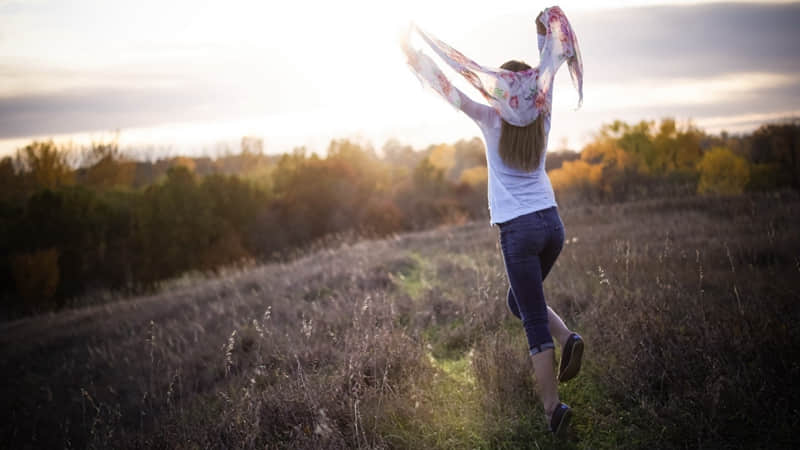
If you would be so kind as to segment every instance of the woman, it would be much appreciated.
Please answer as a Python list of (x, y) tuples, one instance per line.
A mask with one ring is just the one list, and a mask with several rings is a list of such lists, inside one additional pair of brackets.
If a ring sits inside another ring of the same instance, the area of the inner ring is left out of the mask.
[(582, 63), (574, 32), (560, 8), (552, 7), (542, 11), (536, 20), (541, 63), (535, 69), (520, 61), (508, 61), (498, 69), (487, 68), (479, 65), (431, 35), (413, 27), (440, 57), (478, 89), (491, 106), (487, 106), (473, 101), (453, 86), (431, 59), (421, 52), (412, 50), (409, 44), (410, 33), (403, 42), (409, 65), (421, 80), (474, 120), (482, 130), (487, 149), (488, 191), (491, 224), (499, 227), (502, 252), (510, 286), (507, 301), (511, 312), (521, 320), (527, 337), (539, 394), (549, 428), (553, 433), (562, 434), (571, 416), (571, 409), (559, 400), (556, 377), (554, 373), (554, 336), (563, 347), (558, 381), (567, 381), (577, 375), (581, 365), (583, 341), (579, 335), (570, 331), (559, 316), (546, 304), (542, 284), (563, 247), (564, 232), (551, 185), (545, 170), (545, 153), (550, 124), (550, 106), (552, 102), (552, 82), (556, 71), (563, 62), (568, 62), (572, 77), (582, 100)]

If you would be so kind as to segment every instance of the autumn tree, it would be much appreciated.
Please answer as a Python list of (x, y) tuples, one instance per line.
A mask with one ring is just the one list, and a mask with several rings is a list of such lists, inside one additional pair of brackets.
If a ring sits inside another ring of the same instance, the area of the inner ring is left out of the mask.
[(690, 123), (685, 129), (678, 128), (674, 119), (669, 118), (661, 121), (658, 127), (658, 131), (652, 136), (654, 156), (652, 160), (651, 171), (656, 174), (665, 175), (678, 171), (693, 170), (702, 156), (701, 140), (704, 134)]
[(50, 141), (35, 141), (16, 152), (16, 164), (32, 189), (51, 188), (73, 184), (74, 180), (73, 171), (69, 164), (69, 156), (66, 150), (58, 148), (51, 139)]
[(728, 148), (716, 147), (705, 153), (698, 166), (700, 173), (700, 181), (698, 187), (698, 193), (737, 194), (742, 193), (749, 180), (749, 170), (748, 163), (743, 157), (736, 155)]
[[(557, 189), (583, 193), (589, 195), (614, 200), (637, 198), (649, 195), (664, 195), (668, 192), (679, 192), (694, 191), (696, 184), (696, 165), (701, 157), (704, 134), (690, 123), (680, 128), (674, 120), (666, 118), (657, 125), (654, 121), (641, 121), (633, 125), (619, 120), (604, 125), (589, 143), (585, 145), (580, 154), (581, 164), (566, 162), (561, 166), (551, 171), (551, 179), (555, 178)], [(592, 176), (588, 179), (581, 179), (582, 176)]]
[(95, 188), (106, 189), (117, 186), (131, 186), (134, 181), (136, 173), (136, 164), (124, 157), (120, 149), (117, 141), (114, 140), (106, 143), (102, 142), (94, 142), (88, 150), (84, 160), (86, 166), (84, 183)]

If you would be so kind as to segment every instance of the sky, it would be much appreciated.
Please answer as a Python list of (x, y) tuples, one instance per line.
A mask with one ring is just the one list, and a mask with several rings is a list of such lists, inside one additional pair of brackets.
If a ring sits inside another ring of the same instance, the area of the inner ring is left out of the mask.
[[(411, 20), (481, 64), (495, 67), (512, 58), (537, 64), (535, 16), (550, 3), (527, 1), (506, 2), (406, 0), (399, 2), (360, 0), (275, 2), (234, 0), (220, 1), (0, 0), (0, 157), (38, 138), (80, 145), (116, 137), (123, 148), (147, 150), (150, 156), (215, 154), (226, 149), (237, 150), (242, 136), (262, 137), (266, 153), (284, 152), (300, 146), (322, 153), (331, 139), (348, 138), (380, 148), (390, 137), (416, 148), (481, 135), (477, 125), (421, 85), (406, 65), (397, 41)], [(565, 65), (556, 77), (550, 147), (580, 149), (603, 124), (619, 118), (630, 122), (672, 117), (684, 124), (689, 121), (709, 132), (748, 132), (767, 121), (800, 115), (800, 2), (710, 2), (610, 0), (560, 2), (576, 31), (584, 61), (584, 103), (580, 110)], [(480, 102), (479, 94), (460, 81), (455, 84)]]

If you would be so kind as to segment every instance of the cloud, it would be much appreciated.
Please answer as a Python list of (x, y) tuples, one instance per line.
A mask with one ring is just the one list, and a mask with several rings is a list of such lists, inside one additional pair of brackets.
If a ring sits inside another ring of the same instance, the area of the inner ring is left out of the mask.
[[(800, 65), (800, 4), (724, 4), (640, 7), (590, 11), (578, 11), (568, 14), (578, 36), (583, 56), (588, 88), (592, 82), (623, 81), (640, 78), (681, 77), (699, 77), (741, 72), (799, 72)], [(485, 64), (497, 65), (505, 59), (516, 58), (535, 60), (537, 53), (535, 32), (528, 18), (516, 14), (501, 17), (475, 28), (461, 40), (466, 54)]]
[[(310, 25), (282, 39), (305, 42), (301, 62), (291, 61), (283, 43), (256, 39), (257, 45), (241, 46), (234, 42), (198, 44), (190, 39), (166, 43), (154, 38), (148, 41), (133, 40), (128, 47), (102, 47), (102, 62), (57, 60), (58, 52), (43, 44), (49, 52), (23, 60), (4, 59), (0, 68), (0, 135), (1, 139), (96, 130), (155, 126), (176, 121), (228, 120), (251, 115), (277, 114), (295, 108), (313, 109), (347, 102), (348, 108), (375, 107), (371, 97), (388, 94), (363, 89), (364, 85), (402, 76), (414, 83), (400, 61), (395, 73), (388, 74), (355, 65), (359, 60), (351, 57), (349, 65), (339, 66), (343, 49), (330, 47), (334, 35), (307, 36)], [(583, 113), (587, 118), (618, 113), (627, 115), (717, 117), (791, 110), (800, 100), (800, 88), (795, 74), (800, 73), (800, 5), (711, 4), (690, 6), (664, 6), (569, 12), (584, 55), (586, 103)], [(497, 65), (507, 58), (536, 54), (536, 40), (530, 17), (518, 15), (498, 17), (464, 32), (450, 43), (483, 64)], [(258, 37), (259, 28), (253, 25), (246, 34)], [(413, 111), (420, 105), (396, 105)], [(363, 57), (377, 56), (373, 47)], [(319, 68), (320, 53), (328, 54)], [(354, 84), (344, 86), (350, 73)], [(64, 47), (83, 51), (82, 45)], [(569, 96), (556, 94), (556, 102)], [(569, 78), (564, 70), (558, 78)]]
[[(711, 105), (724, 105), (734, 101), (741, 101), (751, 105), (763, 104), (771, 92), (778, 101), (785, 101), (784, 95), (793, 91), (800, 92), (800, 74), (756, 73), (728, 73), (712, 77), (640, 79), (626, 83), (613, 83), (609, 82), (597, 84), (586, 95), (587, 110), (614, 111), (635, 108), (672, 107), (707, 107)], [(558, 104), (564, 106), (569, 98), (562, 96)]]
[(0, 139), (100, 130), (153, 126), (165, 123), (188, 121), (228, 120), (237, 117), (291, 112), (298, 104), (308, 107), (320, 106), (319, 94), (305, 76), (284, 63), (276, 70), (253, 63), (253, 56), (234, 54), (229, 47), (209, 48), (192, 46), (184, 48), (159, 48), (157, 53), (150, 56), (150, 64), (132, 64), (98, 68), (53, 68), (37, 64), (0, 64)]
[(128, 88), (106, 88), (102, 89), (75, 89), (52, 94), (39, 94), (0, 98), (0, 138), (9, 138), (45, 134), (53, 134), (95, 129), (112, 129), (156, 123), (178, 115), (186, 114), (192, 117), (202, 106), (204, 100), (191, 93), (175, 91), (139, 90)]
[(598, 65), (602, 72), (595, 71), (603, 80), (616, 73), (635, 73), (642, 76), (706, 76), (734, 72), (796, 72), (800, 70), (800, 26), (800, 5), (742, 5), (720, 4), (695, 6), (640, 8), (605, 12), (582, 18), (589, 24), (580, 36), (585, 51), (589, 50), (587, 61)]

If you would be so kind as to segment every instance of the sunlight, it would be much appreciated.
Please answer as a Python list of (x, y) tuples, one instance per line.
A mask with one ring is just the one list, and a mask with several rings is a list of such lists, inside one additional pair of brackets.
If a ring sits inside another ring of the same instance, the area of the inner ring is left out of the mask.
[[(330, 137), (369, 136), (379, 145), (383, 137), (397, 137), (407, 142), (423, 143), (479, 134), (473, 123), (426, 90), (406, 67), (397, 41), (412, 20), (483, 64), (498, 64), (504, 53), (535, 61), (535, 39), (530, 22), (544, 5), (518, 0), (492, 5), (476, 0), (434, 2), (414, 0), (384, 4), (362, 0), (276, 4), (243, 0), (216, 2), (142, 0), (134, 3), (87, 0), (64, 2), (41, 0), (32, 2), (10, 1), (0, 2), (0, 101), (4, 119), (0, 123), (0, 154), (6, 154), (35, 137), (82, 140), (100, 130), (121, 129), (121, 141), (168, 145), (230, 140), (247, 133), (275, 141), (270, 151), (281, 151)], [(633, 108), (707, 104), (746, 95), (749, 90), (771, 86), (792, 89), (798, 78), (777, 72), (718, 75), (708, 79), (680, 78), (665, 80), (643, 79), (623, 85), (592, 83), (600, 67), (587, 65), (586, 113), (622, 114)], [(560, 4), (569, 14), (576, 10), (576, 29), (590, 20), (585, 11), (646, 5), (688, 3), (683, 1), (613, 0), (609, 2), (567, 1)], [(566, 94), (554, 96), (554, 110), (574, 111), (575, 98), (565, 71), (556, 77), (556, 89)], [(455, 73), (452, 82), (478, 102), (481, 97)], [(497, 28), (496, 23), (522, 24), (525, 29)], [(592, 51), (591, 40), (582, 45), (587, 62)], [(572, 113), (565, 122), (590, 123)]]
[[(587, 110), (591, 111), (613, 109), (615, 110), (646, 106), (656, 104), (665, 106), (674, 105), (687, 105), (717, 103), (734, 98), (751, 95), (755, 90), (767, 87), (785, 87), (800, 83), (800, 76), (774, 73), (755, 73), (727, 74), (721, 76), (700, 78), (675, 78), (667, 80), (647, 79), (629, 83), (623, 86), (616, 84), (601, 84), (593, 87), (586, 95)], [(570, 99), (560, 97), (556, 102), (564, 108)]]

